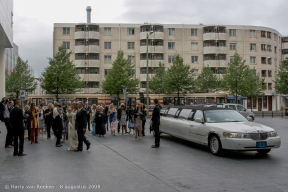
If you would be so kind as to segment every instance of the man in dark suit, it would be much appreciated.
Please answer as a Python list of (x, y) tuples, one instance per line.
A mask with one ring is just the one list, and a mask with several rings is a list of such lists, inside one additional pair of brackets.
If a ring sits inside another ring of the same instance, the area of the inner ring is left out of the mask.
[(85, 136), (86, 129), (87, 125), (87, 112), (83, 107), (83, 102), (79, 101), (80, 102), (77, 102), (78, 111), (76, 115), (76, 122), (75, 122), (78, 135), (78, 149), (74, 151), (76, 152), (84, 150), (83, 149), (83, 142), (85, 143), (87, 147), (86, 149), (87, 151), (90, 147), (90, 143)]
[(56, 147), (60, 147), (62, 146), (60, 142), (61, 140), (63, 128), (63, 110), (62, 108), (58, 108), (58, 114), (55, 118), (54, 123), (55, 126), (54, 131), (56, 132), (54, 132), (56, 139), (57, 137), (56, 143)]
[(107, 105), (106, 106), (106, 102), (103, 103), (103, 107), (104, 111), (103, 109), (105, 117), (104, 122), (107, 126), (107, 129), (106, 127), (107, 131), (109, 131), (108, 124), (108, 111), (109, 109)]
[(84, 107), (86, 111), (87, 115), (86, 117), (87, 119), (88, 130), (91, 131), (90, 128), (90, 116), (91, 108), (88, 104), (88, 102), (86, 102), (85, 105), (85, 107)]
[[(16, 100), (15, 103), (15, 107), (11, 110), (10, 115), (10, 122), (13, 130), (14, 142), (14, 151), (13, 156), (24, 156), (28, 155), (23, 153), (24, 143), (24, 135), (25, 127), (24, 129), (23, 119), (28, 118), (23, 115), (23, 112), (21, 108), (21, 102), (20, 100)], [(19, 146), (18, 145), (18, 139), (19, 141)], [(19, 148), (19, 150), (18, 151), (18, 146)]]
[(160, 113), (161, 107), (160, 107), (158, 99), (154, 99), (155, 107), (154, 107), (151, 120), (152, 120), (152, 125), (154, 130), (155, 136), (155, 145), (150, 146), (153, 148), (157, 148), (160, 147), (160, 135), (159, 131), (160, 119)]
[(117, 129), (119, 135), (120, 131), (120, 124), (121, 116), (122, 106), (126, 107), (125, 106), (124, 103), (121, 103), (120, 107), (117, 109), (117, 118), (119, 123), (118, 124), (118, 131)]
[(52, 103), (50, 103), (49, 102), (48, 107), (45, 111), (44, 114), (46, 127), (47, 129), (47, 139), (50, 139), (51, 135), (51, 129), (52, 125), (53, 113)]

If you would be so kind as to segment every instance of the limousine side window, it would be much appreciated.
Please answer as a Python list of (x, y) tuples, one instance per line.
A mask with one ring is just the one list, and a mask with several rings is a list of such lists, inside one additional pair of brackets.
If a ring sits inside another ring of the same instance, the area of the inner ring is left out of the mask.
[(178, 118), (185, 119), (187, 120), (188, 119), (191, 112), (191, 109), (182, 109), (182, 110)]
[(192, 121), (195, 121), (196, 118), (202, 118), (202, 121), (204, 119), (203, 116), (203, 112), (201, 110), (197, 110), (195, 113), (193, 118)]
[(170, 108), (167, 114), (167, 116), (169, 116), (174, 117), (176, 112), (178, 109), (179, 108)]
[(230, 108), (234, 110), (236, 110), (236, 106), (234, 105), (229, 105), (229, 109)]

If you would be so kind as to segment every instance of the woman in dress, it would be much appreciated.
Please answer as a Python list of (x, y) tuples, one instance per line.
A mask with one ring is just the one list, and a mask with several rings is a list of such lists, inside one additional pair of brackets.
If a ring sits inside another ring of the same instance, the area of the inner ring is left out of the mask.
[(91, 112), (92, 118), (91, 117), (92, 123), (92, 130), (91, 134), (94, 136), (96, 136), (96, 127), (95, 116), (97, 111), (97, 107), (96, 104), (93, 104), (91, 108), (92, 108)]
[(31, 133), (30, 138), (31, 144), (35, 143), (39, 143), (38, 140), (38, 133), (39, 129), (38, 118), (37, 118), (39, 113), (37, 109), (36, 110), (36, 105), (37, 104), (33, 103), (32, 102), (29, 115), (30, 119), (30, 125)]
[(103, 111), (103, 107), (101, 106), (99, 106), (97, 110), (95, 118), (96, 124), (96, 134), (99, 135), (100, 138), (102, 136), (103, 138), (106, 133), (105, 124), (104, 119), (105, 121), (105, 115)]
[[(125, 134), (126, 136), (127, 132), (127, 128), (128, 114), (127, 109), (126, 111), (125, 106), (122, 105), (121, 108), (121, 113), (120, 126), (122, 129), (122, 136), (123, 135)], [(125, 130), (125, 133), (123, 133), (124, 132)]]
[(76, 103), (73, 103), (73, 109), (70, 107), (67, 108), (67, 116), (69, 121), (68, 128), (68, 150), (77, 150), (78, 144), (78, 137), (77, 130), (75, 128), (75, 123), (77, 111), (78, 109)]
[(42, 137), (44, 136), (45, 124), (44, 117), (43, 104), (40, 104), (38, 108), (39, 113), (38, 114), (38, 118), (39, 130), (39, 134), (42, 133)]
[(110, 127), (111, 129), (111, 123), (115, 117), (116, 112), (117, 112), (115, 108), (114, 107), (113, 103), (112, 102), (109, 106), (109, 109), (107, 114), (109, 117), (109, 121)]
[(139, 135), (139, 140), (141, 140), (142, 130), (142, 123), (143, 113), (143, 109), (142, 104), (138, 104), (136, 115), (135, 126), (136, 133), (135, 136), (136, 140)]

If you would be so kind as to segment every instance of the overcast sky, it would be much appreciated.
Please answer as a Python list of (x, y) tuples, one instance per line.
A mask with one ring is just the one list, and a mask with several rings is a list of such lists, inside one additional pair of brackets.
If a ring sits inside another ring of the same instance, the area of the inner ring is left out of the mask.
[(40, 74), (48, 64), (47, 57), (52, 57), (53, 32), (53, 23), (73, 23), (86, 22), (86, 6), (92, 6), (92, 14), (91, 21), (95, 23), (161, 23), (165, 24), (169, 23), (178, 24), (197, 24), (201, 23), (206, 24), (241, 25), (248, 25), (263, 26), (273, 28), (277, 30), (283, 35), (288, 35), (287, 0), (185, 0), (105, 0), (103, 1), (92, 0), (14, 0), (14, 41), (19, 47), (20, 56), (25, 60), (28, 59), (29, 63), (35, 70), (35, 75)]

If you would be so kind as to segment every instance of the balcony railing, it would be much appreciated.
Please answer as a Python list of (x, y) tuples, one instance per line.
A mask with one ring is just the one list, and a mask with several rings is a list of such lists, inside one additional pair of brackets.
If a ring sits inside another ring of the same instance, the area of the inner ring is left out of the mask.
[(204, 54), (227, 54), (227, 47), (222, 46), (218, 47), (214, 46), (207, 46), (209, 47), (204, 47)]
[(220, 68), (224, 67), (228, 67), (228, 62), (225, 60), (205, 60), (204, 62), (204, 66), (207, 67), (222, 67)]
[(227, 34), (225, 33), (204, 33), (203, 35), (203, 39), (204, 41), (211, 40), (227, 40)]
[(79, 45), (75, 46), (75, 53), (85, 53), (85, 46), (83, 45)]
[(100, 75), (98, 74), (92, 74), (86, 73), (88, 74), (79, 74), (80, 78), (84, 81), (89, 82), (90, 81), (95, 82), (95, 81), (99, 82), (100, 78)]
[[(164, 32), (156, 32), (152, 33), (149, 37), (149, 39), (164, 39)], [(146, 39), (147, 37), (147, 33), (149, 35), (150, 32), (149, 31), (147, 32), (142, 32), (141, 31), (140, 36), (141, 41), (142, 39)]]
[[(140, 74), (140, 81), (146, 81), (146, 74)], [(148, 74), (149, 79), (151, 80), (155, 75), (156, 74)]]
[(100, 88), (84, 88), (83, 91), (83, 93), (90, 94), (100, 93), (101, 92)]
[[(148, 53), (164, 53), (164, 46), (148, 46)], [(141, 46), (140, 49), (140, 53), (142, 53), (142, 54), (147, 52), (147, 46)]]
[(100, 49), (99, 51), (99, 46), (95, 45), (89, 45), (89, 50), (88, 48), (90, 54), (91, 53), (99, 53)]
[(100, 37), (99, 33), (100, 32), (94, 31), (89, 31), (88, 34), (89, 39), (99, 39), (99, 35)]
[(283, 44), (282, 42), (282, 49), (288, 49), (288, 42), (284, 42)]
[(75, 39), (84, 39), (85, 37), (85, 31), (76, 31), (75, 34)]
[(86, 60), (82, 59), (84, 60), (75, 60), (75, 66), (76, 68), (89, 67), (100, 67), (100, 61), (98, 60)]
[[(164, 63), (164, 60), (148, 60), (148, 67), (159, 67), (159, 62)], [(147, 65), (147, 60), (140, 60), (140, 67), (146, 67)]]

